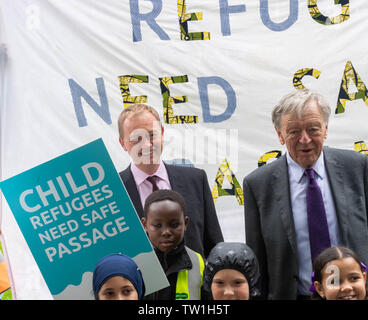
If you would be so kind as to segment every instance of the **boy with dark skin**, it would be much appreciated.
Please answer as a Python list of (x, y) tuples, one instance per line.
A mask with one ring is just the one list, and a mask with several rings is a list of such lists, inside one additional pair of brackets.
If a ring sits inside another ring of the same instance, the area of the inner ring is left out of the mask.
[(189, 221), (189, 217), (185, 215), (185, 202), (183, 197), (177, 192), (170, 190), (159, 190), (152, 193), (146, 200), (144, 211), (145, 217), (142, 218), (142, 223), (147, 234), (153, 246), (170, 284), (170, 286), (145, 297), (146, 300), (199, 300), (201, 296), (201, 292), (204, 264), (203, 259), (200, 254), (190, 249), (184, 245), (184, 235)]

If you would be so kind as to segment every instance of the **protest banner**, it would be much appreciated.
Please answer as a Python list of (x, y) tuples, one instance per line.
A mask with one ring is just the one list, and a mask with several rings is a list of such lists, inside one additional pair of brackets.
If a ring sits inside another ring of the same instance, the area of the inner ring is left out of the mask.
[(134, 259), (142, 272), (147, 294), (168, 286), (168, 282), (154, 251), (146, 235), (129, 197), (111, 160), (101, 138), (1, 182), (1, 189), (51, 293), (55, 299), (93, 299), (92, 278), (94, 267), (101, 258), (112, 253), (123, 253)]
[[(206, 171), (225, 241), (245, 241), (243, 178), (258, 167), (274, 161), (286, 152), (285, 146), (281, 146), (271, 120), (271, 111), (283, 95), (293, 90), (306, 88), (320, 93), (329, 101), (332, 111), (325, 145), (368, 154), (366, 122), (368, 115), (368, 63), (365, 40), (368, 23), (368, 2), (364, 0), (137, 0), (43, 0), (0, 1), (0, 45), (1, 179), (6, 179), (93, 140), (102, 138), (118, 173), (130, 164), (130, 158), (118, 142), (117, 120), (121, 111), (135, 102), (147, 103), (157, 109), (165, 129), (165, 139), (162, 160), (188, 163)], [(17, 225), (5, 201), (1, 205), (0, 220), (8, 256), (16, 299), (48, 299), (48, 292)]]

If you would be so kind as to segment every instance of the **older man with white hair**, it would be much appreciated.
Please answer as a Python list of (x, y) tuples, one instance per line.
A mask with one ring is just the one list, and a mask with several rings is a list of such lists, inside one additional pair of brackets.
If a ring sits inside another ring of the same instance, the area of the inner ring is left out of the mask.
[(309, 289), (311, 285), (312, 261), (322, 250), (330, 246), (341, 245), (348, 247), (357, 253), (364, 263), (368, 263), (368, 229), (367, 225), (368, 207), (368, 156), (353, 151), (324, 147), (324, 142), (327, 136), (330, 108), (326, 100), (319, 94), (306, 90), (296, 90), (283, 97), (277, 106), (272, 110), (272, 120), (280, 142), (288, 148), (286, 154), (269, 164), (257, 169), (244, 178), (244, 186), (246, 241), (256, 254), (260, 265), (263, 298), (272, 299), (305, 299), (310, 295)]

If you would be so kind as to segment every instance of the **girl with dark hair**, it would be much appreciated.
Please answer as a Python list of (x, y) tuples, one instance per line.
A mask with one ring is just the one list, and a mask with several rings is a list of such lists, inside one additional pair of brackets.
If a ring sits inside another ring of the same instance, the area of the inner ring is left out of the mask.
[(312, 285), (311, 290), (313, 293), (311, 299), (315, 300), (319, 300), (323, 299), (328, 300), (364, 300), (367, 298), (366, 289), (366, 267), (355, 253), (349, 248), (336, 246), (326, 249), (317, 256), (313, 264)]

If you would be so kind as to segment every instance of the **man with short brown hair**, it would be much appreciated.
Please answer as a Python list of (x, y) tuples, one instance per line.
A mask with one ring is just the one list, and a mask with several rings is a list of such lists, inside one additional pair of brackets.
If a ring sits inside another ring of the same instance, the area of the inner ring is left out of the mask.
[(188, 215), (191, 221), (185, 235), (185, 242), (188, 247), (206, 257), (215, 244), (224, 240), (216, 213), (214, 203), (205, 171), (201, 169), (166, 164), (161, 159), (164, 137), (164, 128), (155, 109), (145, 104), (135, 104), (122, 111), (118, 121), (118, 125), (120, 134), (119, 141), (125, 151), (130, 155), (132, 162), (124, 171), (120, 172), (120, 176), (127, 190), (140, 218), (143, 216), (144, 203), (149, 194), (158, 189), (170, 189), (180, 193), (185, 198), (187, 205), (186, 215)]

